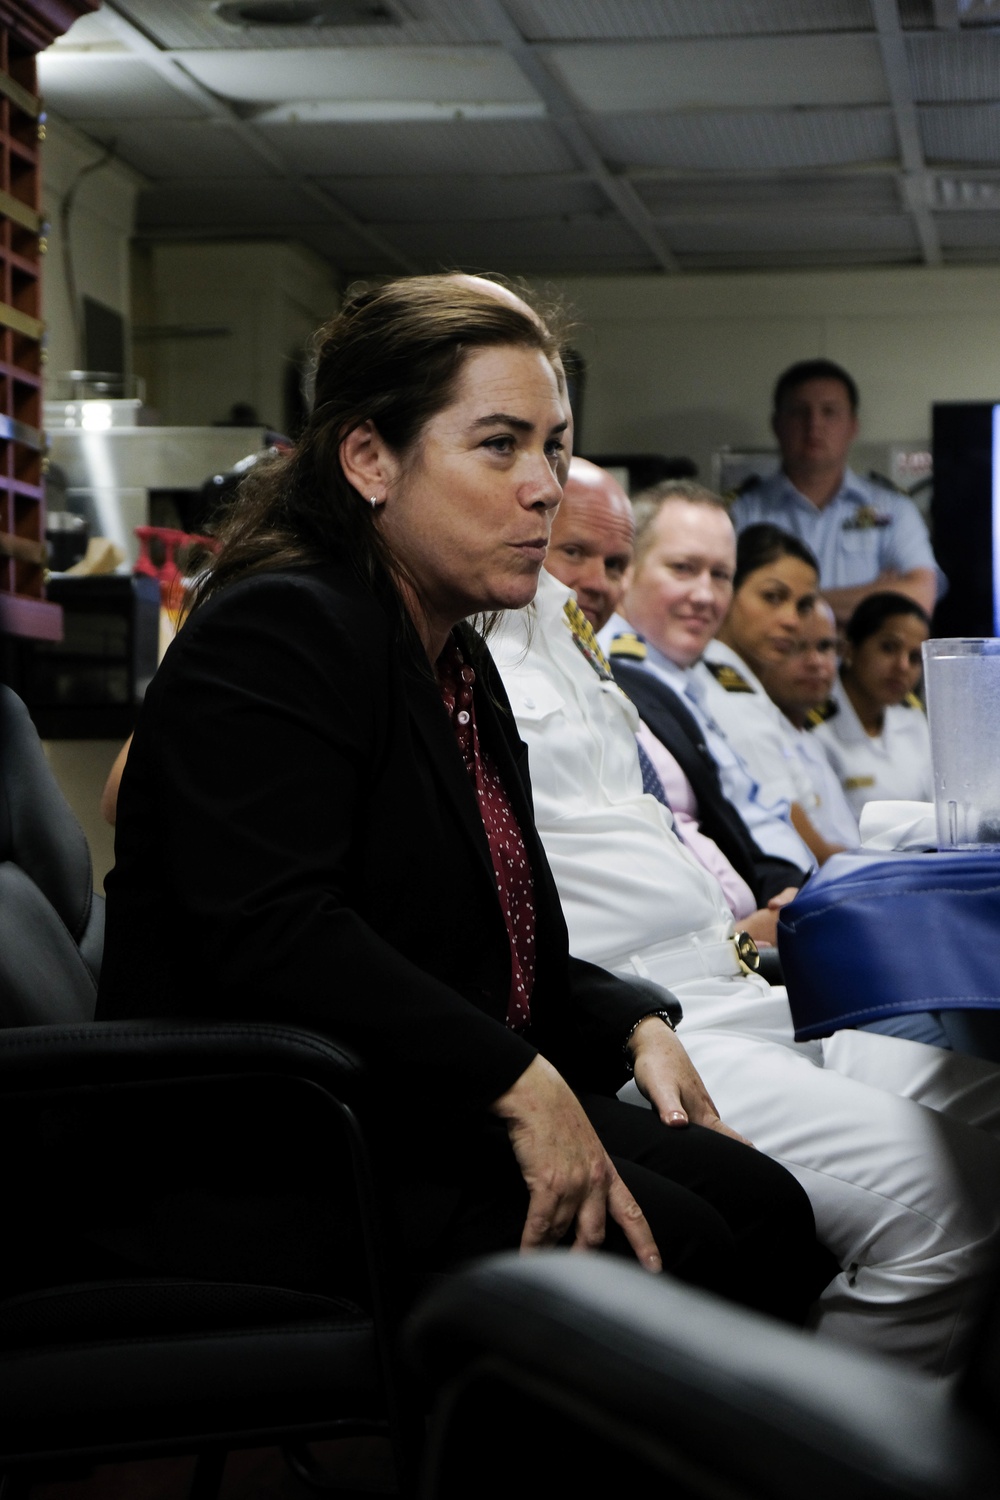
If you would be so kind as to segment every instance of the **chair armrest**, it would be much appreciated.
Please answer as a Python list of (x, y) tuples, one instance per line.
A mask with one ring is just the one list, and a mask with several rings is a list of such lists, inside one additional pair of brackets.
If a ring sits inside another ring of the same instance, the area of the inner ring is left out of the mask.
[(154, 1271), (247, 1281), (258, 1279), (305, 1287), (325, 1282), (324, 1267), (341, 1254), (362, 1265), (356, 1234), (362, 1233), (375, 1296), (398, 1279), (385, 1222), (386, 1205), (372, 1161), (365, 1121), (378, 1113), (364, 1068), (351, 1052), (324, 1036), (289, 1026), (260, 1022), (194, 1021), (182, 1019), (98, 1022), (0, 1029), (0, 1133), (17, 1147), (4, 1169), (11, 1227), (0, 1251), (0, 1281), (22, 1285), (38, 1246), (74, 1235), (101, 1241), (116, 1253)]
[[(603, 1430), (621, 1443), (623, 1483), (631, 1454), (665, 1454), (658, 1476), (687, 1472), (692, 1494), (739, 1494), (783, 1500), (903, 1500), (969, 1500), (998, 1494), (994, 1444), (957, 1408), (948, 1385), (881, 1359), (827, 1343), (610, 1256), (553, 1252), (489, 1257), (438, 1287), (420, 1304), (407, 1327), (407, 1349), (420, 1375), (446, 1389), (438, 1411), (458, 1410), (468, 1430), (471, 1404), (459, 1394), (481, 1374), (494, 1391), (492, 1406), (502, 1420), (496, 1380), (523, 1383), (543, 1441), (553, 1415), (575, 1409), (583, 1448)], [(449, 1434), (446, 1416), (434, 1435), (438, 1462), (449, 1441), (461, 1441), (458, 1420)], [(508, 1424), (496, 1437), (501, 1447), (514, 1441)]]
[(250, 1075), (263, 1072), (311, 1079), (347, 1103), (362, 1098), (366, 1082), (362, 1064), (354, 1054), (328, 1037), (294, 1027), (261, 1022), (178, 1020), (112, 1021), (0, 1029), (0, 1093), (67, 1085), (78, 1082), (107, 1084), (179, 1078), (207, 1078), (217, 1074)]

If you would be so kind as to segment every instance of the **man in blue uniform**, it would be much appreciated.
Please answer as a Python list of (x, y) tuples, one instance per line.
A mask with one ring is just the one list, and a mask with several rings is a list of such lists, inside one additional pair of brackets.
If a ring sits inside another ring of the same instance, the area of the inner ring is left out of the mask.
[(851, 375), (830, 360), (816, 359), (796, 363), (781, 375), (775, 387), (772, 426), (781, 451), (782, 467), (776, 474), (748, 486), (733, 503), (731, 515), (736, 531), (761, 520), (771, 522), (794, 534), (811, 548), (820, 562), (822, 592), (843, 624), (859, 602), (870, 593), (890, 589), (906, 594), (932, 613), (936, 601), (938, 573), (926, 528), (917, 508), (906, 496), (851, 471), (846, 456), (858, 430), (858, 389)]

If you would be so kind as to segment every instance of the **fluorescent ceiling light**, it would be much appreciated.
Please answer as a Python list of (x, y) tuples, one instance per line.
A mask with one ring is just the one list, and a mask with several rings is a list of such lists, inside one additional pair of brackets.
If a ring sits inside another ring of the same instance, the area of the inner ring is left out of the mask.
[(273, 106), (244, 116), (257, 125), (352, 123), (384, 123), (471, 120), (519, 120), (544, 118), (546, 111), (542, 101), (472, 102), (464, 101), (396, 100), (354, 100), (297, 101)]

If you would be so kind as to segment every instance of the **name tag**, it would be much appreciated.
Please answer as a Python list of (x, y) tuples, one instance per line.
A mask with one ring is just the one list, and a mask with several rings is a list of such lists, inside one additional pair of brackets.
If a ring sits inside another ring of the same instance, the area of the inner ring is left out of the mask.
[(845, 778), (843, 785), (845, 790), (849, 791), (871, 787), (875, 786), (875, 777), (870, 776), (858, 776)]

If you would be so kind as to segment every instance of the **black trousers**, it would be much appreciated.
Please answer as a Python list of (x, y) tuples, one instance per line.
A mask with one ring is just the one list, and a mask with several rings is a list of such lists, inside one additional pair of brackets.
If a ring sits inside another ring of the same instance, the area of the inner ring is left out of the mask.
[[(653, 1112), (603, 1096), (585, 1095), (580, 1099), (608, 1153), (647, 1217), (666, 1270), (681, 1279), (787, 1321), (801, 1325), (815, 1299), (839, 1269), (831, 1255), (817, 1243), (811, 1206), (803, 1189), (784, 1167), (748, 1146), (700, 1126), (666, 1127)], [(440, 1233), (421, 1246), (420, 1257), (427, 1272), (446, 1270), (470, 1257), (519, 1246), (529, 1197), (501, 1123), (492, 1121), (473, 1141), (466, 1135), (458, 1155), (465, 1161), (457, 1199)], [(632, 1258), (634, 1254), (621, 1229), (608, 1217), (604, 1250)]]

